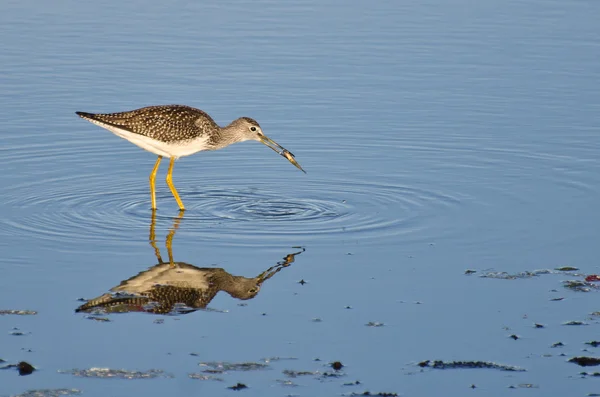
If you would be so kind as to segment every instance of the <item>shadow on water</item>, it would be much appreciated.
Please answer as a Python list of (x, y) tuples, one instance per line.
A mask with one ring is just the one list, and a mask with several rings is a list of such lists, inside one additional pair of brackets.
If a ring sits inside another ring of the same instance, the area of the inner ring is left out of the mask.
[(224, 291), (234, 298), (242, 300), (253, 299), (258, 293), (263, 283), (295, 261), (295, 256), (304, 252), (304, 248), (287, 256), (255, 277), (234, 276), (221, 268), (202, 268), (183, 262), (175, 262), (172, 250), (173, 238), (183, 218), (183, 211), (176, 217), (166, 239), (166, 246), (169, 260), (164, 261), (156, 242), (156, 213), (152, 212), (149, 239), (159, 263), (109, 289), (111, 292), (92, 299), (77, 308), (75, 312), (115, 313), (142, 312), (156, 314), (185, 314), (205, 308), (220, 291)]

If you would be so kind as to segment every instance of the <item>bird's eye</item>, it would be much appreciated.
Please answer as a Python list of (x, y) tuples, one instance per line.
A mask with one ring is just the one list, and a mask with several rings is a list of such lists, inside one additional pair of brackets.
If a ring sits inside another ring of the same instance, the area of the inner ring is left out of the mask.
[(250, 130), (254, 132), (255, 130), (256, 132), (256, 127), (252, 126), (251, 128), (250, 126)]

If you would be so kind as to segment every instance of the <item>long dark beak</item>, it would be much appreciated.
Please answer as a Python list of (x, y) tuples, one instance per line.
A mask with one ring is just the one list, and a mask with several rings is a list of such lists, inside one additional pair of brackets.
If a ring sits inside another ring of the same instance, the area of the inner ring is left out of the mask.
[(271, 139), (263, 135), (260, 138), (260, 142), (264, 144), (292, 163), (296, 167), (305, 173), (306, 173), (298, 163), (295, 159), (294, 155), (286, 149)]

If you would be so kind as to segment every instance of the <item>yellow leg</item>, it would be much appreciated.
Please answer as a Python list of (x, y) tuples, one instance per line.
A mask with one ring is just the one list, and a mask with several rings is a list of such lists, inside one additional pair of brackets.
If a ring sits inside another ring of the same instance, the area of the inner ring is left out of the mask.
[(157, 172), (162, 159), (162, 156), (158, 156), (158, 158), (152, 171), (149, 178), (150, 182), (151, 200), (152, 210), (156, 210), (156, 205), (155, 186), (155, 182), (156, 174)]
[(186, 210), (179, 196), (177, 191), (174, 186), (172, 180), (172, 173), (175, 161), (175, 157), (171, 157), (170, 163), (166, 178), (167, 185), (168, 185), (181, 211), (182, 211)]

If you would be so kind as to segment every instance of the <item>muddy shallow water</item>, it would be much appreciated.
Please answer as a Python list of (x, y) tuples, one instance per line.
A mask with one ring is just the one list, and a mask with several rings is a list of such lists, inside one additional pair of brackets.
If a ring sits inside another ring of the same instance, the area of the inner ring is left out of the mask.
[[(4, 2), (0, 7), (0, 33), (5, 47), (0, 62), (0, 156), (0, 360), (0, 395), (215, 395), (298, 396), (371, 394), (416, 396), (477, 394), (502, 397), (506, 394), (576, 396), (600, 393), (598, 326), (600, 315), (597, 246), (600, 217), (600, 124), (597, 55), (600, 49), (599, 5), (593, 2), (511, 1), (496, 4), (432, 0), (409, 5), (395, 2), (215, 2), (173, 5), (158, 2), (105, 4)], [(204, 109), (222, 125), (242, 115), (258, 119), (265, 133), (295, 154), (306, 175), (258, 143), (248, 142), (178, 160), (173, 179), (187, 208), (182, 217), (164, 181), (165, 163), (157, 179), (158, 210), (153, 217), (147, 183), (156, 157), (75, 116), (75, 111), (110, 112), (166, 103), (180, 103)], [(34, 365), (31, 375), (18, 375), (21, 361)]]

